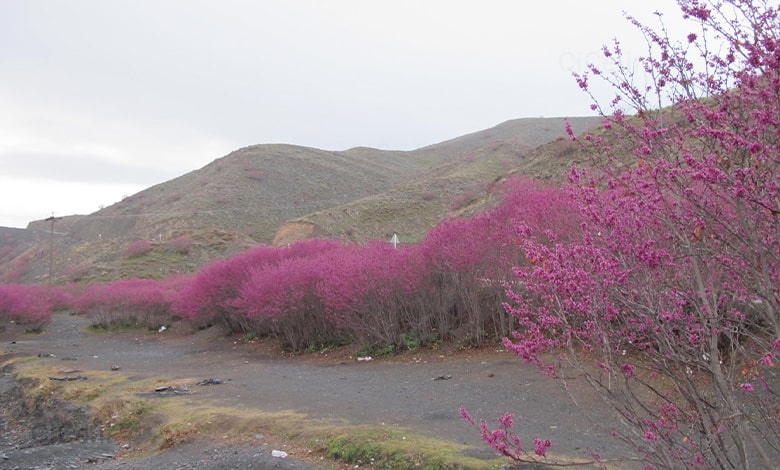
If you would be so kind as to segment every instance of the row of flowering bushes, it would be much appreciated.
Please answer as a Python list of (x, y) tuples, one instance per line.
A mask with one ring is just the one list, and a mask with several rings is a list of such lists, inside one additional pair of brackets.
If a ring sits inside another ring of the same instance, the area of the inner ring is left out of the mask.
[(215, 261), (193, 275), (157, 280), (132, 279), (105, 284), (94, 284), (73, 296), (69, 304), (74, 311), (89, 315), (94, 326), (106, 328), (142, 325), (155, 330), (179, 317), (199, 325), (221, 324), (234, 333), (277, 338), (284, 348), (295, 351), (336, 343), (355, 342), (364, 346), (381, 348), (425, 345), (430, 342), (447, 341), (476, 345), (490, 338), (506, 336), (512, 329), (511, 317), (504, 312), (505, 284), (513, 279), (512, 268), (525, 261), (512, 223), (517, 220), (563, 233), (575, 233), (577, 215), (563, 192), (524, 180), (510, 180), (498, 191), (503, 203), (470, 219), (453, 218), (442, 222), (417, 244), (394, 247), (387, 242), (375, 241), (360, 245), (336, 240), (308, 240), (285, 247), (259, 246), (227, 259)]
[(477, 345), (486, 340), (510, 334), (512, 322), (504, 310), (505, 284), (513, 278), (512, 268), (525, 261), (511, 221), (522, 220), (529, 224), (554, 228), (561, 233), (572, 233), (578, 216), (562, 192), (523, 180), (513, 180), (503, 188), (503, 204), (470, 219), (450, 219), (438, 225), (419, 243), (395, 248), (388, 243), (376, 241), (362, 245), (320, 240), (305, 241), (286, 248), (258, 247), (229, 259), (216, 262), (200, 270), (178, 299), (174, 309), (179, 315), (202, 324), (221, 323), (234, 332), (277, 337), (285, 348), (295, 350), (348, 341), (371, 347), (422, 345), (431, 341), (450, 341)]
[(189, 281), (188, 276), (175, 276), (160, 280), (132, 279), (119, 281), (107, 284), (94, 284), (89, 286), (74, 299), (71, 307), (76, 311), (88, 315), (92, 326), (106, 329), (127, 327), (144, 326), (150, 329), (157, 329), (171, 324), (174, 319), (173, 305), (177, 300), (179, 293)]
[[(497, 192), (503, 203), (472, 218), (453, 218), (440, 223), (417, 244), (395, 247), (381, 240), (360, 244), (331, 240), (308, 240), (285, 247), (260, 246), (227, 259), (212, 262), (193, 276), (180, 276), (159, 280), (130, 279), (106, 284), (91, 284), (64, 301), (70, 309), (90, 316), (93, 327), (112, 328), (142, 325), (154, 330), (171, 323), (176, 317), (186, 319), (198, 326), (221, 324), (234, 333), (277, 338), (284, 348), (295, 351), (336, 343), (355, 342), (363, 346), (380, 348), (424, 345), (429, 342), (447, 341), (475, 345), (510, 334), (513, 323), (504, 308), (506, 284), (514, 279), (512, 268), (526, 262), (513, 226), (518, 219), (534, 227), (545, 227), (563, 234), (576, 232), (578, 214), (562, 191), (525, 180), (508, 180)], [(5, 286), (6, 300), (0, 300), (0, 316), (49, 320), (53, 292), (64, 293), (62, 288), (50, 289), (48, 295), (36, 295), (34, 286)]]
[(153, 329), (172, 324), (176, 316), (173, 308), (186, 284), (190, 281), (191, 276), (179, 276), (160, 280), (133, 279), (104, 284), (93, 284), (86, 287), (73, 284), (62, 286), (46, 286), (22, 284), (0, 284), (0, 330), (11, 322), (24, 326), (27, 331), (34, 332), (41, 331), (51, 320), (53, 311), (71, 311), (87, 315), (92, 326), (104, 329), (143, 326)]

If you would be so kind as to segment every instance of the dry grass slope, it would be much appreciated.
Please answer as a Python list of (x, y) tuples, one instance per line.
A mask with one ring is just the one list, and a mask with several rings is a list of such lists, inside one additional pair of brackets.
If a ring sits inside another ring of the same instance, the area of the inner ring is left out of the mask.
[[(467, 214), (485, 206), (493, 183), (516, 171), (533, 177), (552, 178), (562, 173), (577, 153), (559, 139), (565, 135), (564, 119), (516, 119), (489, 129), (411, 151), (390, 151), (361, 147), (338, 152), (290, 145), (256, 145), (239, 149), (197, 170), (149, 188), (90, 215), (65, 217), (56, 221), (53, 256), (49, 257), (50, 223), (43, 221), (32, 222), (27, 230), (38, 234), (37, 241), (26, 243), (24, 252), (9, 247), (0, 262), (0, 275), (16, 270), (14, 275), (24, 282), (47, 282), (49, 269), (57, 282), (72, 280), (109, 280), (133, 276), (154, 278), (177, 272), (191, 272), (214, 258), (226, 256), (257, 243), (287, 243), (306, 236), (336, 237), (354, 240), (388, 238), (397, 232), (404, 242), (416, 241), (441, 219), (454, 215)], [(153, 243), (149, 254), (131, 259), (124, 254), (128, 244), (143, 239)], [(193, 247), (184, 254), (170, 253), (171, 242), (182, 237), (190, 239)], [(575, 131), (580, 132), (598, 125), (598, 118), (571, 118)], [(26, 266), (18, 260), (26, 252)]]

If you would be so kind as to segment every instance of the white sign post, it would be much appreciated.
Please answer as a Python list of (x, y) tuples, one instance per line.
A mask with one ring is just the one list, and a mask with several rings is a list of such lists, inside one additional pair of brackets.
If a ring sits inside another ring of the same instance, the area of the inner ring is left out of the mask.
[(399, 238), (397, 234), (395, 233), (394, 233), (390, 241), (397, 250), (397, 245), (399, 242)]

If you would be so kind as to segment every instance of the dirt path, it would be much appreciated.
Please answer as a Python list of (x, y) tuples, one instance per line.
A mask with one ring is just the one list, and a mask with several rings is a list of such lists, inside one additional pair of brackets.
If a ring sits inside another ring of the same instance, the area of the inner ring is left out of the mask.
[[(340, 420), (351, 425), (365, 424), (390, 426), (417, 434), (473, 446), (470, 455), (491, 458), (495, 455), (482, 444), (477, 430), (464, 424), (459, 415), (459, 404), (465, 405), (474, 416), (494, 420), (501, 412), (512, 411), (525, 443), (537, 436), (552, 438), (556, 454), (587, 458), (589, 449), (607, 457), (621, 449), (608, 434), (582, 412), (556, 383), (540, 374), (535, 368), (523, 365), (510, 353), (498, 351), (405, 354), (395, 358), (359, 362), (345, 353), (284, 358), (257, 344), (238, 344), (213, 329), (195, 334), (181, 334), (175, 331), (155, 332), (90, 333), (84, 332), (85, 318), (58, 314), (45, 333), (38, 335), (15, 335), (10, 330), (0, 334), (0, 349), (7, 354), (41, 355), (63, 367), (91, 370), (110, 370), (113, 365), (120, 368), (116, 373), (139, 380), (158, 377), (174, 382), (191, 383), (193, 394), (174, 398), (195, 406), (207, 402), (249, 410), (272, 412), (292, 411), (306, 415), (310, 419)], [(259, 442), (256, 446), (237, 447), (186, 445), (142, 461), (117, 462), (105, 458), (94, 464), (103, 468), (141, 468), (164, 463), (181, 468), (314, 468), (310, 464), (289, 459), (271, 459), (268, 447)], [(194, 382), (208, 378), (217, 378), (225, 383), (195, 388)], [(597, 403), (586, 403), (590, 412), (598, 411)], [(27, 461), (16, 466), (34, 468), (36, 463)], [(6, 457), (20, 450), (2, 449)]]

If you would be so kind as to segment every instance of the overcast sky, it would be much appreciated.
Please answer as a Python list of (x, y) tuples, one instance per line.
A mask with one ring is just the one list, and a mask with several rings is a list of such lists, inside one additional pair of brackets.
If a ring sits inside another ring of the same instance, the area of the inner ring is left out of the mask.
[(668, 22), (680, 16), (673, 0), (442, 1), (337, 1), (51, 0), (0, 0), (0, 226), (25, 227), (29, 221), (55, 215), (88, 214), (141, 190), (199, 168), (237, 148), (260, 143), (289, 143), (333, 150), (362, 146), (408, 150), (483, 129), (513, 118), (589, 115), (589, 101), (570, 76), (573, 71), (583, 71), (588, 62), (601, 62), (600, 47), (617, 35), (630, 55), (645, 52), (641, 36), (621, 17), (624, 10), (652, 22), (652, 11), (664, 11)]

